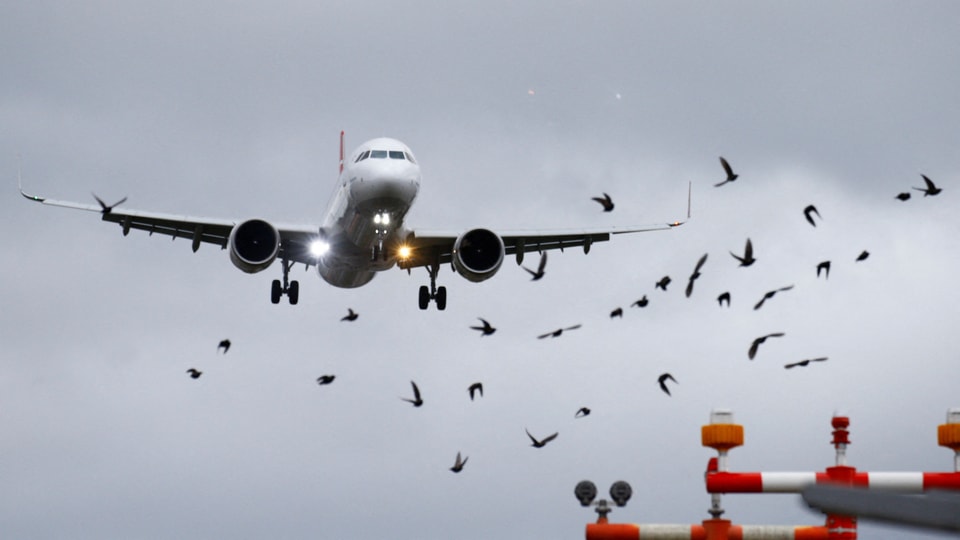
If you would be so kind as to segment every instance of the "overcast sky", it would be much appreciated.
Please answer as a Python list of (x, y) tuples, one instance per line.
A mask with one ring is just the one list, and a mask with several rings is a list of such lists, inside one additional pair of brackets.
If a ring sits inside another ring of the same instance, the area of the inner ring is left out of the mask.
[[(619, 478), (633, 484), (634, 499), (610, 517), (615, 522), (697, 523), (709, 516), (702, 472), (714, 452), (699, 445), (712, 408), (731, 408), (746, 431), (746, 445), (731, 452), (732, 471), (820, 471), (833, 464), (829, 419), (838, 409), (852, 417), (849, 463), (865, 471), (944, 471), (953, 468), (949, 451), (936, 446), (936, 428), (960, 399), (957, 391), (960, 153), (960, 6), (950, 2), (656, 2), (562, 2), (548, 4), (488, 2), (467, 6), (430, 2), (177, 2), (8, 2), (0, 6), (0, 163), (7, 188), (0, 202), (6, 256), (0, 260), (0, 531), (8, 538), (580, 538), (596, 514), (577, 505), (572, 488), (586, 477), (604, 492)], [(129, 197), (126, 208), (234, 219), (318, 224), (336, 180), (339, 130), (346, 130), (348, 149), (376, 136), (398, 137), (415, 151), (425, 177), (406, 226), (432, 229), (593, 227), (658, 223), (685, 217), (688, 183), (692, 185), (692, 220), (678, 229), (617, 237), (592, 249), (551, 253), (545, 278), (534, 283), (510, 258), (490, 281), (471, 284), (444, 267), (438, 281), (450, 291), (447, 311), (417, 309), (417, 287), (428, 283), (426, 271), (387, 271), (359, 290), (339, 290), (299, 267), (300, 305), (269, 304), (270, 281), (280, 277), (279, 264), (252, 276), (235, 269), (224, 250), (133, 232), (127, 237), (90, 213), (30, 204), (16, 192), (17, 154), (27, 192), (87, 203)], [(745, 524), (823, 524), (795, 495), (728, 495), (725, 518)], [(861, 538), (898, 538), (904, 531), (861, 523)], [(758, 262), (740, 269), (733, 257), (750, 237)], [(746, 357), (752, 339), (772, 331), (787, 334), (762, 345), (755, 361)], [(690, 299), (682, 291), (702, 254), (710, 254)], [(559, 437), (542, 449), (531, 448), (523, 429)], [(554, 340), (537, 340), (538, 334), (577, 323), (583, 327)], [(490, 338), (469, 329), (479, 316), (499, 328)], [(423, 392), (423, 408), (404, 403), (413, 379)], [(721, 154), (741, 176), (722, 188)], [(936, 198), (921, 195), (923, 173), (944, 189)], [(786, 371), (783, 364), (822, 355), (829, 361)], [(617, 209), (606, 215), (590, 197), (611, 194)], [(665, 371), (679, 381), (667, 397), (655, 381)], [(470, 459), (460, 475), (448, 471), (458, 450)], [(811, 228), (801, 210), (812, 202), (822, 218)], [(754, 311), (764, 291), (794, 285)], [(470, 402), (466, 387), (482, 380), (485, 397)], [(830, 279), (816, 278), (815, 266), (831, 260)], [(339, 322), (349, 306), (361, 315), (354, 323)], [(653, 287), (666, 274), (674, 279), (666, 293)], [(234, 342), (226, 356), (215, 349), (223, 337)], [(729, 309), (714, 300), (724, 290), (733, 296)], [(321, 374), (337, 375), (329, 387), (314, 384)], [(629, 306), (645, 294), (651, 303), (644, 309)], [(192, 366), (205, 372), (197, 381), (184, 374)], [(575, 420), (582, 405), (594, 413)]]

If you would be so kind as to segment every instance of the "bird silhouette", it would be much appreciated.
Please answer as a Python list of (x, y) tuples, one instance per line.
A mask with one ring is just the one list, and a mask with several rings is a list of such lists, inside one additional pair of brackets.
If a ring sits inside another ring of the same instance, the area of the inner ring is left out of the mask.
[(591, 413), (591, 409), (587, 407), (581, 407), (575, 414), (575, 418), (581, 418), (587, 416)]
[(721, 156), (719, 159), (722, 166), (726, 174), (726, 179), (719, 183), (715, 184), (715, 187), (719, 187), (727, 183), (732, 182), (738, 178), (738, 174), (735, 174), (726, 159)]
[(730, 306), (731, 296), (730, 291), (727, 291), (720, 294), (717, 298), (718, 303), (722, 308), (725, 301), (728, 308)]
[(593, 197), (592, 200), (597, 202), (601, 204), (604, 212), (611, 212), (614, 208), (614, 204), (611, 198), (607, 193), (603, 193), (603, 197)]
[(127, 197), (124, 197), (112, 205), (108, 205), (94, 193), (90, 193), (96, 200), (99, 204), (101, 208), (101, 213), (104, 215), (112, 213), (113, 208), (123, 203), (127, 200)]
[(489, 322), (482, 318), (478, 317), (478, 319), (482, 322), (482, 326), (471, 326), (470, 328), (481, 332), (481, 337), (486, 336), (493, 334), (496, 330), (496, 328), (492, 327)]
[(658, 378), (658, 382), (661, 389), (664, 392), (669, 396), (671, 395), (670, 391), (666, 384), (667, 379), (668, 380), (672, 381), (677, 384), (677, 382), (670, 373), (662, 373)]
[(940, 193), (942, 189), (936, 186), (930, 178), (924, 175), (921, 175), (925, 183), (925, 187), (923, 188), (914, 187), (913, 189), (924, 192), (924, 197), (929, 196), (934, 196)]
[(219, 342), (218, 347), (218, 352), (220, 352), (222, 348), (222, 353), (225, 354), (227, 353), (231, 346), (231, 341), (228, 339), (224, 339)]
[(752, 265), (756, 260), (753, 256), (753, 248), (751, 240), (748, 237), (745, 244), (744, 253), (742, 257), (730, 252), (731, 255), (740, 262), (740, 266), (744, 267)]
[(475, 382), (468, 387), (468, 390), (471, 401), (473, 401), (475, 396), (475, 392), (479, 392), (480, 397), (483, 397), (483, 386), (481, 382)]
[(809, 363), (814, 362), (820, 362), (828, 360), (828, 357), (820, 357), (816, 358), (812, 358), (784, 365), (785, 369), (790, 369), (798, 366), (802, 367), (806, 367)]
[(708, 254), (705, 253), (698, 261), (692, 274), (690, 275), (688, 283), (686, 287), (685, 292), (686, 297), (690, 297), (693, 291), (694, 281), (700, 277), (701, 275), (700, 271), (703, 266), (707, 260)]
[(649, 302), (649, 301), (646, 295), (643, 296), (643, 297), (636, 301), (630, 306), (633, 307), (638, 307), (642, 308), (647, 306)]
[(788, 286), (783, 287), (770, 291), (766, 292), (759, 302), (754, 306), (754, 310), (758, 310), (762, 307), (766, 300), (770, 299), (778, 293), (778, 292), (787, 291), (793, 288), (793, 284)]
[(461, 454), (462, 453), (458, 452), (456, 457), (455, 464), (450, 469), (452, 472), (457, 473), (461, 472), (469, 457), (461, 459)]
[(564, 331), (574, 330), (580, 328), (582, 324), (578, 324), (568, 327), (562, 328), (536, 336), (540, 339), (549, 338), (547, 337), (553, 338), (560, 337)]
[(759, 345), (765, 342), (767, 338), (776, 337), (782, 337), (786, 334), (782, 332), (778, 332), (765, 335), (754, 339), (748, 351), (748, 356), (751, 361), (755, 358)]
[(623, 311), (621, 307), (616, 308), (610, 312), (610, 318), (614, 318), (617, 317), (622, 318), (623, 314)]
[(900, 192), (902, 193), (898, 193), (898, 194), (895, 198), (901, 201), (906, 201), (910, 199), (912, 195), (908, 192)]
[(327, 385), (333, 382), (335, 375), (322, 375), (316, 379), (317, 384), (322, 386), (323, 385)]
[(831, 265), (830, 261), (828, 259), (827, 261), (823, 261), (818, 264), (816, 268), (817, 278), (819, 278), (822, 270), (824, 271), (825, 279), (829, 279), (829, 273)]
[(538, 440), (525, 428), (526, 433), (532, 442), (532, 446), (536, 448), (540, 448), (544, 446), (548, 443), (553, 440), (558, 436), (558, 432), (548, 436), (541, 440)]
[(547, 252), (543, 252), (540, 259), (539, 265), (537, 270), (535, 271), (529, 269), (524, 266), (522, 268), (530, 274), (531, 274), (532, 278), (531, 280), (534, 281), (541, 279), (545, 273), (545, 268), (547, 261)]
[(189, 369), (185, 371), (190, 375), (190, 377), (194, 379), (198, 379), (202, 374), (202, 372), (194, 368)]
[(357, 319), (359, 315), (352, 310), (352, 308), (348, 308), (348, 314), (340, 319), (341, 323), (343, 321), (354, 321)]
[(869, 257), (870, 253), (866, 250), (863, 250), (857, 257), (855, 261), (860, 262), (865, 260)]
[(662, 278), (655, 284), (655, 288), (663, 289), (663, 291), (667, 291), (667, 287), (672, 280), (668, 275)]
[(804, 215), (806, 219), (812, 226), (816, 227), (816, 223), (813, 218), (814, 213), (817, 217), (822, 219), (816, 207), (812, 203), (804, 208)]
[(411, 381), (412, 388), (414, 393), (414, 399), (402, 398), (401, 399), (410, 403), (415, 407), (420, 407), (423, 403), (420, 392), (415, 382)]

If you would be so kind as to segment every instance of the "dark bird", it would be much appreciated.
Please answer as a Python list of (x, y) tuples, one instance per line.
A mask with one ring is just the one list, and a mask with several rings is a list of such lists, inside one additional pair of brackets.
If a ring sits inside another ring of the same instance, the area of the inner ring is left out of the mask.
[(543, 339), (548, 337), (555, 338), (561, 336), (564, 331), (573, 330), (580, 328), (582, 324), (578, 324), (573, 326), (558, 329), (538, 336), (538, 339)]
[(778, 293), (778, 292), (787, 291), (793, 288), (793, 285), (789, 285), (781, 288), (766, 292), (759, 302), (754, 306), (754, 310), (760, 309), (766, 300), (770, 299)]
[(694, 281), (700, 277), (701, 275), (700, 271), (702, 267), (707, 260), (708, 254), (705, 253), (698, 261), (693, 272), (690, 276), (685, 292), (686, 297), (690, 297), (692, 293), (693, 289)]
[(649, 302), (649, 301), (646, 295), (645, 294), (642, 298), (634, 302), (631, 306), (632, 307), (640, 307), (642, 308), (647, 306)]
[(659, 288), (665, 291), (667, 291), (667, 287), (672, 280), (669, 276), (665, 276), (659, 280), (655, 285), (656, 288)]
[(726, 174), (726, 179), (719, 183), (715, 184), (715, 187), (719, 187), (729, 182), (732, 182), (738, 178), (738, 174), (735, 174), (726, 159), (721, 156), (719, 159), (722, 166)]
[(420, 407), (423, 403), (420, 392), (415, 382), (411, 381), (412, 388), (414, 393), (414, 399), (402, 398), (401, 399), (410, 403), (415, 407)]
[(799, 366), (803, 367), (807, 366), (811, 362), (820, 362), (828, 360), (828, 357), (819, 357), (817, 358), (806, 359), (798, 362), (787, 364), (784, 367), (788, 369)]
[(910, 199), (912, 195), (908, 192), (900, 192), (895, 198), (901, 201), (906, 201)]
[(814, 205), (810, 204), (810, 205), (806, 206), (803, 212), (806, 219), (812, 226), (816, 227), (816, 224), (813, 218), (814, 213), (818, 218), (822, 219), (818, 211)]
[(819, 278), (822, 270), (824, 271), (825, 279), (829, 279), (829, 273), (831, 264), (829, 260), (823, 261), (818, 264), (816, 268), (817, 273), (817, 277)]
[(539, 265), (537, 270), (535, 271), (529, 269), (524, 266), (522, 268), (526, 271), (532, 276), (532, 280), (535, 281), (540, 279), (544, 276), (545, 272), (545, 266), (547, 262), (547, 252), (543, 252), (540, 259)]
[(333, 382), (335, 375), (322, 375), (316, 379), (317, 384), (322, 386), (323, 385), (327, 385)]
[(198, 379), (202, 374), (202, 372), (194, 368), (191, 368), (186, 371), (190, 376), (190, 377), (194, 379)]
[(114, 207), (118, 206), (127, 200), (127, 196), (121, 199), (112, 205), (108, 205), (104, 203), (104, 201), (97, 196), (95, 194), (91, 193), (96, 200), (99, 204), (101, 208), (101, 213), (105, 215), (111, 213)]
[(751, 240), (747, 238), (744, 250), (744, 254), (742, 257), (730, 252), (731, 255), (740, 262), (739, 266), (743, 266), (743, 267), (752, 265), (756, 260), (753, 256), (753, 249)]
[(750, 360), (753, 360), (757, 352), (759, 345), (765, 342), (767, 338), (776, 337), (783, 337), (786, 333), (779, 332), (769, 334), (756, 338), (752, 343), (748, 351), (748, 356)]
[(676, 383), (677, 382), (670, 373), (662, 373), (658, 378), (658, 382), (661, 389), (664, 392), (669, 396), (671, 395), (669, 388), (667, 387), (666, 382), (668, 379)]
[(348, 314), (340, 319), (340, 321), (355, 321), (358, 317), (359, 315), (352, 310), (352, 308), (348, 308)]
[(483, 397), (483, 386), (481, 382), (475, 382), (468, 387), (468, 390), (471, 401), (473, 401), (475, 396), (475, 392), (479, 392), (480, 397)]
[(622, 308), (618, 307), (613, 310), (612, 310), (610, 314), (610, 318), (614, 318), (617, 317), (622, 318), (623, 314), (623, 312)]
[(934, 196), (940, 193), (942, 189), (937, 187), (927, 176), (921, 175), (924, 180), (926, 188), (922, 188), (914, 187), (913, 189), (924, 192), (924, 196)]
[(593, 197), (592, 200), (600, 203), (603, 207), (603, 212), (611, 212), (614, 208), (614, 204), (611, 198), (607, 193), (603, 193), (603, 197)]
[(533, 437), (525, 427), (526, 433), (532, 442), (532, 446), (536, 448), (541, 448), (554, 439), (558, 436), (558, 432), (548, 436), (541, 440), (537, 440), (534, 436)]
[(452, 472), (457, 473), (461, 472), (468, 459), (469, 458), (465, 458), (461, 460), (461, 455), (459, 451), (456, 457), (455, 464), (450, 469)]
[(218, 352), (222, 349), (223, 354), (226, 354), (230, 348), (232, 342), (228, 339), (224, 339), (219, 342), (218, 347)]
[(720, 294), (717, 298), (718, 303), (722, 308), (725, 301), (728, 308), (730, 306), (731, 296), (729, 291)]
[(489, 322), (482, 318), (477, 318), (482, 322), (482, 326), (471, 326), (470, 328), (481, 332), (481, 337), (493, 334), (496, 330), (496, 328), (492, 327)]
[(867, 259), (869, 257), (870, 253), (866, 250), (864, 250), (857, 256), (856, 261), (857, 262), (863, 261)]
[(587, 407), (581, 407), (575, 414), (575, 418), (581, 418), (587, 416), (591, 413), (591, 409)]

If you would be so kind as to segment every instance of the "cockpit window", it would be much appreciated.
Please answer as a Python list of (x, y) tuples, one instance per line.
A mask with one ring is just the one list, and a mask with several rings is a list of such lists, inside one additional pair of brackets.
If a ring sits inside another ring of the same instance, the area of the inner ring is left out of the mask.
[(409, 153), (405, 153), (406, 159), (412, 163), (416, 163), (411, 154)]
[(358, 162), (368, 158), (370, 154), (370, 151), (365, 151), (359, 155), (355, 161), (356, 162)]
[(388, 157), (388, 152), (385, 150), (372, 150), (370, 153), (370, 158), (373, 158), (384, 159)]
[(400, 151), (389, 151), (389, 157), (392, 159), (398, 159), (402, 160), (405, 159), (404, 154), (404, 152)]

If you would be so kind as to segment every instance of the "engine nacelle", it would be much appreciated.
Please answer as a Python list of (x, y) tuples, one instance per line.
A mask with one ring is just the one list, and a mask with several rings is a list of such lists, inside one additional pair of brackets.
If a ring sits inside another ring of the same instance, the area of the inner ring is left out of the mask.
[(486, 229), (472, 229), (459, 236), (454, 245), (452, 256), (452, 262), (456, 271), (466, 279), (472, 282), (480, 282), (490, 278), (498, 271), (504, 259), (505, 247), (502, 239), (495, 233)]
[(231, 262), (238, 268), (247, 273), (255, 273), (263, 270), (270, 266), (277, 256), (280, 248), (280, 234), (272, 224), (260, 219), (250, 219), (235, 226), (231, 232), (228, 243)]

